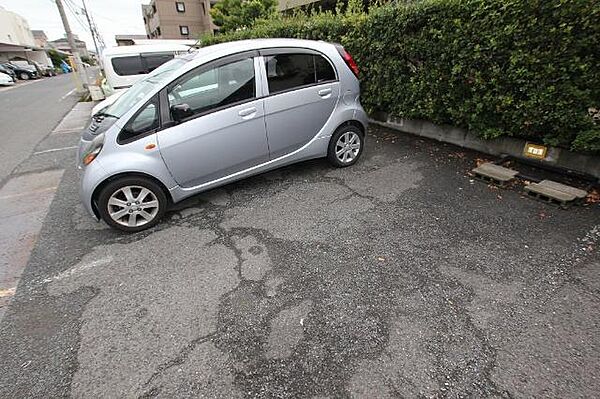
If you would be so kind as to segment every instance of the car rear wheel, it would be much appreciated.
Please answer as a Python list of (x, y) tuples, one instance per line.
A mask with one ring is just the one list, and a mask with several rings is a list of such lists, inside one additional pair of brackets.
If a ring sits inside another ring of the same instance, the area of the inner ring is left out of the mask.
[(359, 128), (353, 125), (347, 125), (338, 128), (331, 138), (328, 149), (328, 159), (331, 164), (337, 167), (345, 167), (350, 166), (357, 162), (363, 151), (364, 134)]
[(28, 74), (24, 72), (20, 74), (20, 79), (23, 80), (29, 80), (30, 78)]
[(118, 179), (107, 184), (101, 191), (98, 197), (98, 209), (101, 217), (111, 227), (127, 232), (137, 232), (151, 227), (157, 224), (160, 219), (165, 213), (168, 201), (162, 187), (150, 179), (142, 177), (132, 176)]

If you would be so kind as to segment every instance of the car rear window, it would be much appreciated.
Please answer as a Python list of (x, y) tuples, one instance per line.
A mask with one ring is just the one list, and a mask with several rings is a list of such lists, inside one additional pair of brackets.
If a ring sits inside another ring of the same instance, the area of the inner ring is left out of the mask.
[(162, 54), (142, 54), (142, 58), (144, 59), (148, 73), (151, 72), (166, 62), (174, 58), (174, 54), (170, 53), (166, 53)]
[(112, 58), (111, 62), (114, 70), (117, 75), (122, 76), (145, 74), (152, 72), (152, 71), (168, 61), (174, 58), (174, 53), (153, 53), (147, 54), (117, 57)]
[(116, 74), (120, 76), (136, 75), (141, 74), (145, 74), (148, 72), (142, 62), (142, 58), (138, 55), (135, 56), (128, 56), (118, 57), (112, 58), (111, 63)]
[(323, 57), (318, 55), (302, 53), (283, 53), (265, 57), (269, 90), (271, 94), (287, 91), (306, 86), (336, 80), (335, 72), (329, 61)]

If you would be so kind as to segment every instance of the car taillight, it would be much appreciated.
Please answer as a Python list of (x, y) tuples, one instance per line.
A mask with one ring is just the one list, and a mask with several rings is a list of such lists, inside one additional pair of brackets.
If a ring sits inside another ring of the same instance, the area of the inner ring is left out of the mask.
[(359, 74), (359, 70), (357, 65), (356, 63), (350, 54), (340, 45), (336, 45), (336, 47), (338, 51), (344, 60), (346, 64), (358, 79)]

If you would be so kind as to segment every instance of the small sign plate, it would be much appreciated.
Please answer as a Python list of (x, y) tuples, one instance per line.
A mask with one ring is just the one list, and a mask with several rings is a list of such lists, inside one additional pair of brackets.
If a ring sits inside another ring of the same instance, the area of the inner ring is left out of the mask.
[(543, 159), (546, 157), (547, 153), (547, 147), (543, 145), (536, 144), (527, 142), (525, 145), (523, 153), (525, 154), (523, 155), (530, 158), (539, 159)]

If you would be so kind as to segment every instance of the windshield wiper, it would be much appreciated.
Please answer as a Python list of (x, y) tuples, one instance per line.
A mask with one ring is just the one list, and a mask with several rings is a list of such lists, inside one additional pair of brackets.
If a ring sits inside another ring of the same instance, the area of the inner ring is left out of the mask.
[(102, 111), (97, 113), (93, 116), (94, 118), (99, 117), (113, 117), (111, 118), (119, 119), (120, 118), (116, 116)]

